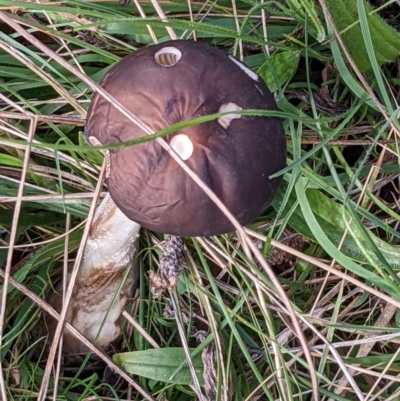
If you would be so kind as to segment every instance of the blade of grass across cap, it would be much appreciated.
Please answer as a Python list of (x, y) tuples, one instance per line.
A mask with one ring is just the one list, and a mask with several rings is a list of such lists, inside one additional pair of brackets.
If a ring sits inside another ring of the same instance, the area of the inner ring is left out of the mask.
[[(180, 317), (179, 304), (175, 299), (175, 295), (172, 290), (169, 290), (171, 304), (174, 310), (178, 331), (180, 336), (183, 347), (184, 352), (191, 377), (194, 389), (200, 401), (203, 401), (204, 399), (200, 386), (199, 373), (198, 373), (190, 354), (185, 335), (183, 328), (183, 322)], [(157, 0), (151, 0), (152, 4), (156, 10), (157, 13), (162, 21), (167, 22), (166, 16), (164, 12), (160, 6)], [(173, 28), (167, 26), (166, 29), (171, 40), (176, 40), (177, 36)], [(173, 371), (171, 374), (171, 378), (174, 373)], [(176, 374), (180, 374), (179, 370)]]

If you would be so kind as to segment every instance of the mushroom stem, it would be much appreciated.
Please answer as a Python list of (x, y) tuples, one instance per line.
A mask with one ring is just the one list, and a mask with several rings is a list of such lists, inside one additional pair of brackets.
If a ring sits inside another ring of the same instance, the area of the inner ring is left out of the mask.
[[(135, 261), (138, 245), (140, 225), (126, 217), (107, 194), (96, 211), (86, 245), (83, 258), (77, 277), (66, 318), (66, 320), (90, 340), (100, 347), (106, 348), (121, 335), (120, 317), (127, 300), (131, 296), (138, 277), (138, 271), (135, 264), (126, 276), (126, 271)], [(85, 352), (86, 348), (79, 343), (66, 329), (64, 333), (64, 351), (71, 353)], [(62, 310), (61, 283), (57, 289), (58, 293), (50, 296), (49, 302), (57, 311)], [(50, 336), (54, 331), (51, 327), (57, 322), (49, 322), (49, 328)], [(122, 278), (126, 279), (122, 284)]]

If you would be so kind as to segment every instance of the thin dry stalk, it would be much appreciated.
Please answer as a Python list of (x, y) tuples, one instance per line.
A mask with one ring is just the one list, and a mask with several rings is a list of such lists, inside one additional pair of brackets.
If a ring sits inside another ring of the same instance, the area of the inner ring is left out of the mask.
[[(8, 290), (8, 286), (10, 279), (10, 274), (12, 262), (14, 246), (16, 241), (16, 236), (18, 228), (18, 223), (21, 211), (22, 202), (21, 198), (22, 198), (27, 171), (30, 158), (30, 147), (28, 147), (25, 152), (21, 177), (18, 189), (18, 199), (16, 203), (14, 211), (9, 243), (8, 252), (7, 256), (3, 289), (1, 296), (0, 313), (0, 347), (1, 349), (4, 327), (6, 306)], [(3, 367), (0, 360), (0, 392), (3, 400), (7, 400), (6, 387), (3, 374)], [(28, 139), (30, 142), (33, 138), (36, 130), (37, 119), (33, 116), (29, 128)]]
[[(145, 14), (141, 5), (139, 1), (138, 0), (134, 0), (135, 5), (137, 8), (141, 17), (145, 19), (147, 18), (146, 14)], [(158, 40), (154, 32), (154, 31), (150, 25), (146, 25), (146, 26), (153, 41), (156, 45), (158, 42)]]
[[(157, 0), (151, 0), (151, 2), (161, 20), (164, 22), (168, 22), (167, 18), (163, 10), (160, 6)], [(174, 40), (178, 38), (177, 37), (175, 32), (172, 27), (166, 26), (166, 29), (170, 38)]]
[[(54, 377), (53, 401), (57, 401), (57, 393), (60, 374), (62, 366), (61, 366), (63, 355), (62, 356), (63, 349), (63, 345), (64, 337), (62, 333), (60, 338), (57, 359), (56, 367)], [(65, 235), (64, 247), (63, 270), (63, 276), (64, 278), (62, 283), (62, 287), (63, 295), (66, 294), (67, 287), (67, 283), (66, 278), (68, 274), (68, 259), (69, 251), (68, 253), (69, 246), (68, 248), (69, 242), (69, 234)], [(66, 232), (69, 233), (70, 221), (70, 215), (71, 214), (67, 213), (66, 220)], [(63, 303), (65, 300), (63, 297)]]

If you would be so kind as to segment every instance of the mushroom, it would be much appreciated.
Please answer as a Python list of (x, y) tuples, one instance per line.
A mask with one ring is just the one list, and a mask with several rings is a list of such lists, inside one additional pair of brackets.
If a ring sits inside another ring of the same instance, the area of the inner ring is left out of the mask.
[[(135, 257), (137, 253), (140, 225), (127, 218), (117, 207), (108, 193), (97, 209), (91, 225), (83, 256), (66, 316), (66, 320), (90, 340), (99, 347), (107, 349), (109, 345), (118, 339), (122, 333), (120, 323), (120, 316), (129, 297), (131, 297), (139, 274), (135, 266), (130, 268), (135, 262)], [(69, 354), (79, 354), (88, 352), (86, 347), (71, 334), (67, 328), (64, 332), (63, 350)], [(60, 313), (62, 306), (62, 282), (56, 286), (56, 292), (51, 293), (48, 300), (51, 305)], [(48, 331), (52, 339), (57, 324), (56, 320), (50, 318), (48, 325)]]
[[(124, 58), (109, 71), (101, 83), (102, 87), (155, 132), (179, 122), (216, 113), (225, 113), (215, 120), (184, 128), (170, 135), (166, 139), (170, 146), (221, 200), (243, 226), (257, 217), (270, 203), (279, 186), (281, 179), (269, 177), (284, 167), (286, 160), (286, 142), (281, 120), (271, 117), (242, 115), (239, 111), (251, 109), (276, 110), (276, 105), (273, 96), (258, 75), (232, 56), (222, 51), (198, 42), (177, 40), (142, 48)], [(107, 175), (108, 188), (112, 199), (126, 216), (146, 228), (156, 232), (180, 236), (211, 236), (233, 231), (233, 225), (214, 203), (155, 140), (132, 146), (128, 146), (108, 151), (109, 169)], [(146, 135), (141, 129), (133, 124), (100, 95), (95, 94), (89, 108), (85, 131), (87, 141), (95, 145), (109, 145), (132, 140)]]
[[(211, 114), (222, 113), (218, 119), (184, 128), (165, 138), (170, 146), (222, 201), (243, 226), (254, 219), (269, 205), (279, 186), (281, 179), (269, 177), (284, 167), (286, 159), (286, 142), (282, 124), (277, 118), (243, 115), (240, 111), (249, 109), (276, 110), (276, 105), (273, 97), (260, 77), (238, 60), (222, 51), (197, 42), (176, 40), (143, 48), (124, 58), (109, 71), (100, 85), (155, 132), (179, 122)], [(67, 320), (90, 339), (94, 340), (113, 296), (120, 282), (121, 273), (132, 260), (140, 225), (155, 232), (179, 236), (211, 236), (233, 231), (233, 225), (213, 202), (155, 140), (135, 145), (104, 151), (107, 166), (106, 179), (110, 196), (105, 202), (108, 206), (99, 210), (94, 223), (93, 239), (89, 238), (84, 260), (71, 303)], [(106, 100), (96, 92), (89, 108), (85, 130), (86, 140), (93, 145), (110, 145), (136, 139), (146, 134), (132, 123)], [(126, 285), (108, 316), (97, 344), (103, 346), (118, 336), (117, 321), (129, 292)], [(180, 244), (172, 241), (170, 248), (178, 255), (174, 260), (179, 262)], [(114, 215), (118, 216), (110, 229), (102, 226)], [(70, 345), (67, 337), (63, 346), (70, 350), (80, 349)], [(101, 287), (91, 287), (96, 281), (93, 276), (101, 278)], [(176, 275), (173, 271), (169, 278), (172, 283), (176, 282)], [(175, 257), (168, 255), (165, 265)], [(128, 287), (133, 281), (132, 277), (128, 282)], [(103, 294), (105, 303), (100, 300)]]

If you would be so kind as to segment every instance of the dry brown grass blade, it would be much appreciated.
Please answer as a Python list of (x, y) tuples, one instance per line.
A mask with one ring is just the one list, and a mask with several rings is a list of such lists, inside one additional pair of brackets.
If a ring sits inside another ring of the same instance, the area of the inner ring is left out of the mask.
[[(147, 17), (143, 10), (139, 1), (140, 0), (134, 0), (135, 5), (137, 8), (139, 12), (139, 14), (142, 18), (146, 19)], [(158, 41), (153, 29), (152, 28), (150, 25), (146, 25), (146, 26), (153, 41), (156, 45), (158, 42)]]
[[(22, 201), (33, 202), (39, 202), (55, 200), (60, 200), (64, 199), (68, 200), (89, 199), (93, 199), (93, 193), (75, 193), (62, 195), (57, 194), (41, 195), (29, 195), (21, 197)], [(5, 196), (0, 199), (0, 203), (16, 202), (19, 198), (12, 196), (5, 197)], [(106, 193), (101, 193), (102, 198)]]
[[(172, 149), (165, 140), (161, 138), (155, 139), (210, 198), (220, 209), (230, 221), (237, 231), (240, 236), (244, 239), (252, 253), (267, 275), (275, 288), (289, 315), (298, 338), (304, 350), (305, 357), (310, 371), (310, 377), (312, 384), (314, 399), (318, 401), (319, 397), (318, 382), (312, 356), (308, 348), (307, 341), (298, 321), (298, 317), (279, 281), (259, 250), (246, 233), (241, 225), (233, 215), (215, 194), (200, 178), (195, 172), (188, 167), (185, 163)], [(147, 134), (155, 134), (152, 130), (108, 93), (98, 85), (67, 62), (33, 36), (26, 31), (5, 13), (0, 13), (0, 19), (11, 27), (31, 43), (73, 74), (79, 78), (100, 95), (107, 100), (119, 111), (132, 122), (140, 128)]]
[[(168, 21), (166, 16), (163, 10), (159, 4), (157, 0), (150, 0), (158, 15), (163, 22), (167, 22)], [(172, 40), (178, 39), (177, 38), (176, 34), (173, 28), (166, 26), (166, 31), (167, 29), (168, 34)]]
[[(67, 213), (66, 220), (66, 232), (67, 234), (65, 238), (64, 245), (63, 270), (63, 277), (64, 277), (62, 285), (62, 290), (63, 298), (66, 293), (67, 289), (67, 283), (65, 278), (68, 276), (68, 258), (69, 254), (68, 250), (70, 226), (71, 221), (71, 217), (69, 213)], [(57, 362), (55, 371), (54, 376), (54, 381), (53, 400), (57, 401), (57, 393), (58, 387), (62, 361), (63, 343), (64, 339), (63, 332), (60, 338), (57, 358)], [(62, 302), (65, 302), (64, 298)]]
[[(190, 21), (193, 22), (194, 20), (192, 6), (191, 0), (187, 0), (187, 2), (189, 13)], [(191, 36), (192, 36), (194, 41), (198, 40), (197, 39), (195, 30), (191, 31)]]
[[(224, 401), (228, 401), (229, 399), (228, 392), (229, 388), (228, 383), (228, 379), (225, 372), (225, 365), (224, 350), (223, 348), (220, 334), (218, 330), (218, 326), (215, 317), (212, 312), (212, 308), (210, 300), (207, 296), (204, 296), (204, 286), (202, 276), (199, 272), (193, 259), (191, 254), (188, 252), (187, 257), (190, 261), (190, 268), (193, 274), (198, 285), (203, 291), (198, 291), (197, 295), (199, 299), (201, 299), (200, 305), (204, 305), (205, 313), (207, 317), (207, 322), (211, 329), (211, 333), (213, 333), (214, 337), (215, 347), (217, 356), (219, 360), (219, 368), (221, 372), (220, 374), (222, 381), (222, 392), (221, 399)], [(203, 239), (199, 238), (199, 242), (202, 244), (206, 244)], [(223, 263), (219, 265), (223, 268)]]
[[(13, 148), (18, 149), (24, 150), (28, 147), (30, 147), (32, 153), (35, 153), (44, 157), (52, 159), (54, 156), (54, 150), (41, 147), (41, 142), (34, 139), (30, 141), (27, 140), (27, 135), (22, 132), (17, 130), (14, 128), (8, 128), (6, 122), (0, 120), (0, 123), (2, 123), (1, 130), (9, 133), (18, 138), (20, 138), (26, 143), (16, 143), (10, 140), (1, 138), (0, 141), (0, 145), (3, 144), (7, 146), (13, 146)], [(70, 164), (76, 167), (84, 167), (86, 174), (90, 176), (90, 173), (97, 173), (97, 169), (92, 166), (86, 161), (80, 161), (79, 163), (72, 157), (66, 154), (61, 151), (57, 151), (57, 156), (59, 160)], [(36, 147), (35, 145), (39, 145), (40, 147)], [(42, 191), (46, 191), (44, 188)], [(93, 174), (91, 177), (94, 178)], [(26, 185), (31, 185), (27, 183)]]
[[(396, 344), (400, 345), (400, 333), (393, 333), (381, 335), (375, 335), (369, 338), (370, 332), (364, 332), (354, 331), (353, 329), (343, 330), (353, 334), (363, 334), (366, 336), (364, 339), (345, 341), (339, 342), (330, 345), (335, 348), (342, 348), (351, 347), (355, 345), (361, 345), (369, 343), (375, 343), (382, 342), (391, 341)], [(279, 352), (286, 353), (290, 353), (297, 352), (301, 351), (301, 347), (292, 347), (294, 348), (284, 349)], [(323, 349), (326, 346), (322, 344), (320, 345), (315, 345), (309, 348), (314, 351)], [(329, 321), (324, 320), (320, 320), (319, 323), (322, 324), (329, 324)], [(268, 351), (274, 354), (274, 350), (272, 348)]]
[[(22, 171), (18, 190), (17, 201), (14, 210), (7, 256), (3, 288), (1, 297), (0, 312), (0, 347), (1, 349), (3, 334), (8, 290), (8, 286), (10, 279), (10, 274), (12, 262), (14, 246), (16, 241), (16, 236), (21, 209), (22, 204), (22, 200), (21, 200), (24, 188), (25, 179), (27, 174), (28, 165), (30, 158), (30, 146), (25, 151)], [(0, 361), (0, 391), (2, 400), (7, 400), (6, 388), (3, 373), (3, 367)], [(30, 141), (33, 139), (35, 131), (36, 131), (37, 119), (33, 116), (29, 128), (28, 140)]]
[[(71, 116), (65, 115), (40, 115), (36, 117), (39, 122), (47, 122), (79, 126), (83, 126), (85, 123), (85, 118), (80, 116), (75, 115)], [(29, 120), (35, 115), (31, 113), (24, 110), (20, 114), (15, 112), (1, 111), (0, 114), (0, 118), (9, 119), (14, 119)], [(18, 105), (13, 106), (18, 108)]]
[[(33, 115), (34, 114), (25, 111), (21, 106), (17, 104), (13, 101), (4, 95), (0, 93), (0, 100), (1, 100), (16, 110), (17, 110), (29, 119), (32, 119)], [(1, 117), (1, 113), (0, 115)]]
[(303, 319), (304, 324), (309, 327), (309, 329), (313, 331), (320, 340), (325, 343), (333, 357), (333, 358), (340, 368), (341, 372), (343, 372), (347, 380), (347, 383), (349, 383), (354, 391), (355, 395), (357, 396), (360, 401), (364, 401), (365, 399), (363, 394), (356, 382), (352, 376), (351, 372), (347, 368), (343, 360), (338, 352), (316, 328), (305, 319)]
[[(236, 2), (235, 0), (231, 0), (232, 7), (236, 30), (239, 35), (241, 30), (238, 15), (237, 9)], [(244, 57), (243, 50), (243, 43), (242, 39), (239, 39), (238, 41), (239, 53), (239, 58), (242, 62), (243, 60), (243, 55)]]
[[(173, 292), (169, 290), (170, 300), (174, 310), (174, 313), (179, 335), (184, 349), (188, 365), (194, 384), (192, 388), (197, 395), (200, 401), (204, 401), (204, 399), (199, 382), (194, 369), (193, 364), (191, 360), (188, 346), (182, 324), (181, 320), (179, 318), (179, 312), (175, 300)], [(166, 16), (159, 4), (157, 0), (151, 0), (152, 3), (157, 13), (162, 20), (165, 21), (167, 20)], [(173, 28), (169, 27), (166, 27), (167, 32), (172, 40), (176, 40), (177, 36)], [(153, 42), (158, 43), (157, 39), (154, 34)], [(144, 11), (142, 17), (146, 18)], [(135, 0), (135, 5), (137, 1), (139, 1)]]
[[(58, 240), (62, 238), (68, 237), (71, 233), (76, 231), (86, 224), (85, 220), (74, 227), (62, 234), (60, 234), (55, 237), (51, 239), (45, 240), (46, 241), (35, 242), (28, 244), (14, 245), (13, 249), (24, 249), (26, 250), (30, 248), (36, 248), (53, 242)], [(0, 246), (0, 249), (7, 249), (10, 247), (8, 246)], [(23, 201), (23, 197), (21, 197), (22, 199)]]
[(169, 291), (169, 297), (172, 307), (174, 311), (174, 316), (177, 327), (182, 343), (182, 347), (185, 353), (186, 358), (187, 362), (194, 384), (194, 388), (199, 401), (204, 401), (204, 396), (201, 389), (196, 373), (195, 369), (191, 360), (189, 347), (186, 338), (185, 332), (183, 328), (183, 323), (179, 316), (178, 309), (173, 291)]
[[(378, 379), (377, 379), (367, 395), (366, 401), (373, 401), (377, 399), (380, 395), (384, 393), (391, 388), (396, 381), (391, 376), (386, 379), (385, 374), (387, 370), (398, 357), (400, 353), (400, 349), (399, 347), (380, 375)], [(398, 400), (400, 396), (400, 389), (393, 394), (389, 397), (388, 397), (386, 401), (391, 401)], [(376, 385), (384, 379), (386, 383), (382, 386), (380, 390), (376, 391), (374, 395), (371, 393), (376, 389)], [(400, 380), (400, 374), (396, 375), (396, 379)]]

